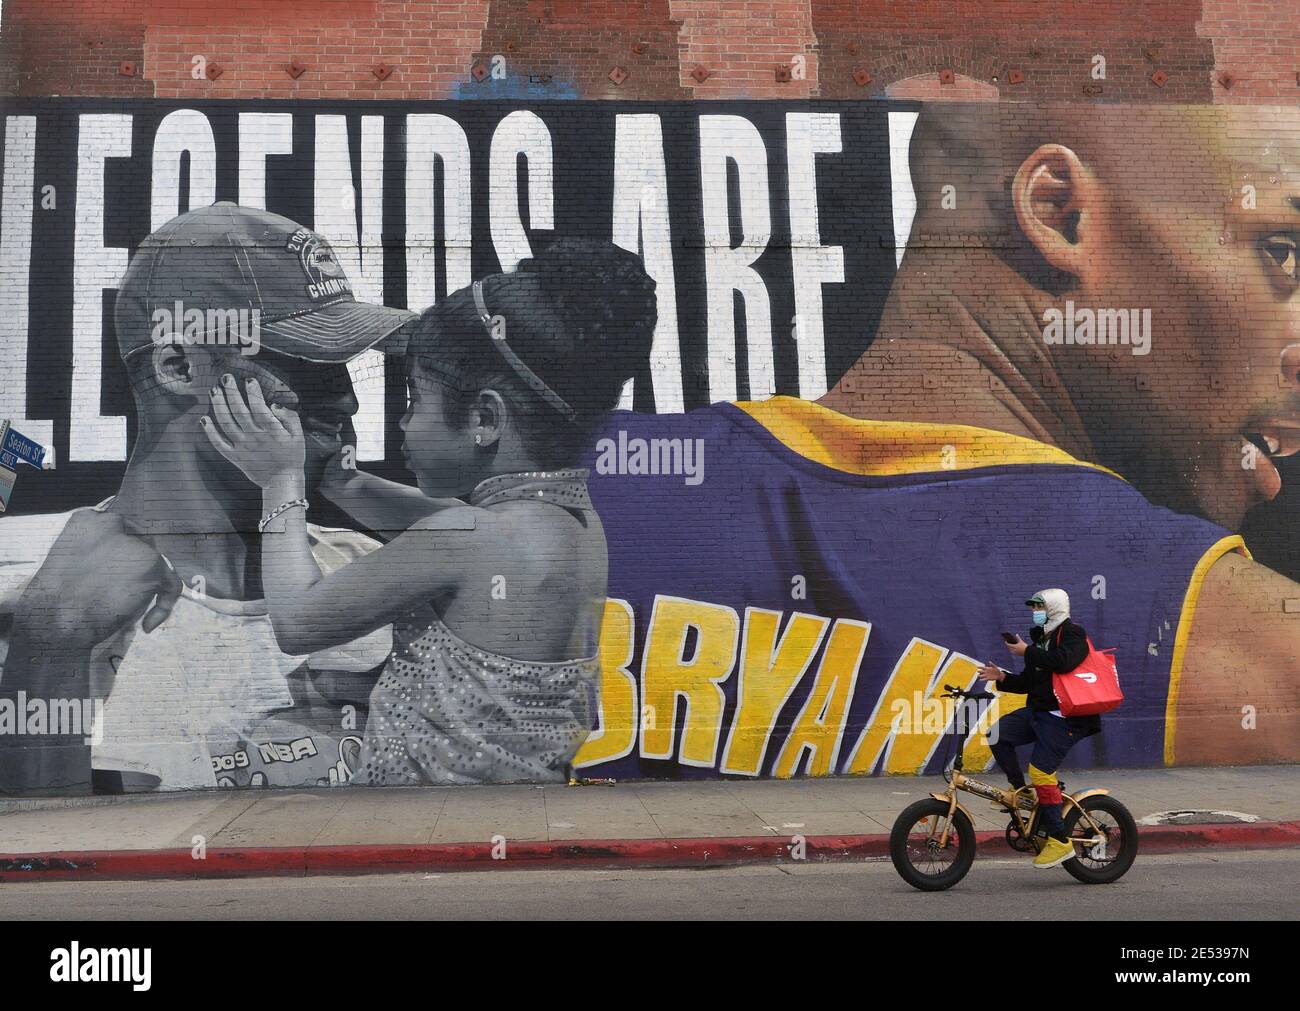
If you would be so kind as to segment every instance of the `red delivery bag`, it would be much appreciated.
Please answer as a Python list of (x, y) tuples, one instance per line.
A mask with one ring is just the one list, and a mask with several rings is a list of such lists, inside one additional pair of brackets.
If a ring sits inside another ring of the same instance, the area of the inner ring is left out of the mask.
[(1053, 689), (1059, 704), (1059, 710), (1064, 717), (1085, 716), (1107, 712), (1119, 706), (1123, 699), (1112, 649), (1098, 651), (1088, 639), (1089, 652), (1081, 664), (1069, 672), (1053, 674)]

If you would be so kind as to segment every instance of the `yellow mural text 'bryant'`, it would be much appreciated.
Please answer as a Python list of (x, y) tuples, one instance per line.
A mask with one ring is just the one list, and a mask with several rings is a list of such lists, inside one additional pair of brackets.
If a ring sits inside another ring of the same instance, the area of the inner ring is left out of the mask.
[[(872, 627), (868, 622), (795, 612), (786, 619), (782, 612), (750, 607), (742, 619), (733, 607), (663, 595), (656, 596), (642, 653), (640, 677), (631, 669), (635, 655), (635, 615), (626, 600), (608, 600), (601, 632), (600, 724), (577, 753), (574, 767), (589, 768), (638, 752), (641, 758), (668, 760), (733, 775), (758, 776), (769, 753), (775, 753), (770, 775), (791, 778), (807, 754), (806, 774), (921, 773), (948, 725), (947, 719), (900, 723), (899, 713), (915, 699), (934, 701), (934, 690), (946, 682), (972, 686), (977, 660), (914, 637), (895, 665), (861, 732), (846, 742), (846, 723)], [(999, 696), (983, 711), (964, 749), (967, 770), (986, 769), (993, 763), (985, 732), (999, 717), (1024, 705), (1022, 696)], [(804, 703), (787, 727), (778, 725), (779, 716), (801, 682), (809, 685)], [(721, 685), (734, 676), (736, 702), (726, 723), (727, 698)]]

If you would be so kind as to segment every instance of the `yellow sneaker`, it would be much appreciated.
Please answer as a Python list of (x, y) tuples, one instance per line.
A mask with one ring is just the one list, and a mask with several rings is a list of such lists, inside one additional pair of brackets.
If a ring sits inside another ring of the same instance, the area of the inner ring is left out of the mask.
[(1033, 863), (1036, 868), (1044, 869), (1054, 867), (1075, 858), (1076, 854), (1072, 843), (1049, 837), (1042, 849), (1034, 859)]

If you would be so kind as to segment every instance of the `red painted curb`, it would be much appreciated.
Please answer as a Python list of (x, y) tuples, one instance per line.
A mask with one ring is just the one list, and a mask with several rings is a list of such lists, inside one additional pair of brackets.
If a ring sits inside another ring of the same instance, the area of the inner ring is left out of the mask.
[[(794, 837), (739, 837), (729, 838), (533, 841), (506, 841), (504, 858), (494, 858), (491, 842), (414, 845), (359, 845), (304, 847), (257, 847), (209, 849), (203, 860), (196, 860), (188, 849), (63, 852), (44, 854), (0, 854), (0, 881), (212, 878), (384, 873), (461, 870), (626, 867), (700, 867), (793, 861)], [(1300, 847), (1300, 821), (1140, 827), (1141, 853), (1149, 855), (1196, 849), (1254, 849)], [(809, 836), (803, 839), (803, 862), (824, 862), (887, 858), (888, 836), (883, 835)], [(978, 853), (1001, 856), (1007, 852), (1002, 832), (982, 832), (977, 835)]]

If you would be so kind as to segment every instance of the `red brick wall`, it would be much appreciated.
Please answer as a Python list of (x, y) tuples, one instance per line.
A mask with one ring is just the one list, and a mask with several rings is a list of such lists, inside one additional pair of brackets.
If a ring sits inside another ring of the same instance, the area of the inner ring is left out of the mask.
[[(302, 0), (282, 0), (274, 4), (250, 2), (221, 6), (220, 12), (206, 17), (179, 3), (151, 12), (145, 43), (146, 71), (159, 97), (200, 96), (230, 98), (278, 97), (291, 98), (420, 98), (444, 96), (463, 76), (486, 23), (488, 0), (395, 3), (370, 0), (327, 0), (305, 4)], [(220, 78), (195, 80), (191, 74), (196, 54), (223, 68)], [(372, 70), (381, 63), (395, 68), (391, 76), (382, 81)], [(296, 80), (286, 69), (296, 59), (308, 67)]]
[[(680, 40), (682, 80), (684, 84), (696, 84), (690, 73), (700, 64), (712, 74), (693, 89), (696, 98), (793, 98), (817, 95), (818, 55), (809, 2), (794, 0), (763, 4), (741, 3), (718, 3), (713, 0), (676, 0), (671, 7), (684, 21)], [(805, 78), (777, 82), (775, 72), (778, 65), (790, 65), (794, 57), (804, 56)]]
[[(1065, 16), (1059, 4), (1003, 0), (981, 3), (885, 3), (880, 0), (812, 0), (813, 22), (822, 53), (821, 96), (843, 98), (863, 94), (881, 94), (895, 81), (947, 69), (999, 86), (1005, 99), (1072, 100), (1208, 101), (1212, 47), (1195, 34), (1197, 4), (1179, 0), (1136, 5), (1115, 0), (1073, 5)], [(1089, 73), (1096, 53), (1106, 57), (1106, 80), (1094, 81)], [(867, 68), (874, 80), (859, 86), (851, 77), (857, 67)], [(1170, 76), (1161, 88), (1149, 80), (1158, 68)], [(1012, 69), (1022, 72), (1024, 80), (1012, 85), (1006, 76)], [(1098, 84), (1102, 90), (1084, 93), (1083, 86)]]
[[(25, 95), (408, 98), (476, 95), (475, 61), (505, 57), (509, 83), (486, 80), (476, 87), (488, 94), (599, 98), (870, 97), (903, 80), (948, 69), (998, 88), (1003, 98), (1017, 100), (1285, 103), (1300, 98), (1300, 23), (1293, 0), (1111, 0), (1063, 5), (1045, 2), (924, 0), (905, 4), (883, 0), (787, 0), (765, 3), (707, 0), (336, 0), (242, 0), (219, 4), (86, 0), (10, 0), (5, 5), (0, 90)], [(222, 67), (219, 79), (194, 79), (190, 74), (197, 54)], [(780, 82), (775, 70), (801, 55), (803, 76)], [(1089, 74), (1095, 54), (1106, 56), (1106, 80), (1096, 82)], [(295, 80), (284, 69), (295, 57), (309, 68)], [(383, 82), (371, 71), (380, 62), (396, 68)], [(123, 60), (137, 64), (134, 77), (118, 72)], [(690, 75), (698, 65), (710, 73), (701, 84)], [(853, 80), (859, 68), (871, 75), (868, 84)], [(627, 74), (619, 84), (609, 76), (617, 67)], [(1160, 86), (1151, 79), (1158, 70), (1168, 76)], [(1230, 87), (1218, 80), (1223, 71), (1233, 75)]]
[[(559, 93), (590, 98), (640, 99), (690, 98), (689, 90), (680, 86), (678, 48), (681, 23), (669, 12), (670, 0), (496, 0), (490, 4), (488, 23), (473, 59), (490, 63), (495, 55), (504, 58), (506, 71), (534, 94)], [(493, 94), (496, 84), (489, 79), (480, 83), (468, 75), (462, 94)]]
[[(11, 0), (4, 4), (3, 51), (0, 62), (9, 66), (13, 93), (38, 96), (63, 95), (91, 95), (111, 97), (145, 97), (155, 94), (151, 84), (140, 76), (146, 28), (145, 4), (139, 0), (38, 0)], [(125, 76), (118, 71), (123, 61), (135, 63), (134, 76)]]
[(1198, 33), (1213, 42), (1216, 69), (1231, 73), (1236, 80), (1229, 89), (1215, 82), (1216, 101), (1236, 103), (1293, 103), (1300, 100), (1300, 12), (1292, 0), (1203, 0)]

